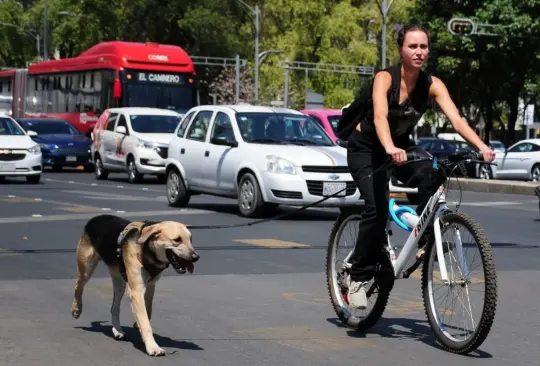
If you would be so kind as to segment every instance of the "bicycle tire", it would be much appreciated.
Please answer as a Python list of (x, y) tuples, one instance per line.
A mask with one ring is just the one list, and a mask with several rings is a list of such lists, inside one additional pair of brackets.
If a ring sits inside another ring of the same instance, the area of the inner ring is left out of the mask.
[(495, 317), (497, 302), (497, 277), (494, 260), (490, 243), (484, 230), (478, 222), (470, 216), (461, 212), (447, 212), (441, 217), (443, 234), (447, 227), (453, 224), (459, 224), (465, 227), (473, 236), (479, 250), (483, 268), (485, 275), (485, 294), (484, 305), (482, 309), (482, 314), (477, 328), (469, 339), (464, 341), (454, 341), (448, 338), (440, 328), (434, 315), (432, 310), (435, 306), (429, 293), (429, 266), (431, 255), (436, 255), (436, 247), (434, 243), (429, 244), (425, 252), (422, 274), (422, 290), (424, 301), (425, 312), (429, 323), (435, 337), (439, 344), (446, 350), (452, 353), (463, 354), (469, 353), (481, 346), (487, 337), (492, 327)]
[[(326, 258), (326, 267), (327, 287), (333, 308), (339, 320), (348, 328), (359, 331), (366, 330), (375, 325), (382, 316), (386, 308), (391, 290), (394, 282), (394, 274), (392, 268), (388, 273), (389, 265), (391, 269), (390, 257), (387, 251), (383, 249), (386, 254), (383, 258), (387, 259), (386, 265), (380, 266), (381, 268), (375, 278), (384, 278), (384, 281), (376, 279), (378, 286), (378, 296), (370, 312), (364, 317), (358, 317), (350, 315), (345, 311), (340, 303), (338, 297), (343, 294), (336, 294), (334, 289), (340, 285), (334, 286), (334, 281), (335, 263), (332, 261), (334, 248), (335, 248), (347, 223), (353, 220), (361, 217), (361, 215), (344, 213), (340, 215), (335, 222), (330, 233), (327, 249)], [(391, 277), (391, 283), (389, 280), (389, 274)]]

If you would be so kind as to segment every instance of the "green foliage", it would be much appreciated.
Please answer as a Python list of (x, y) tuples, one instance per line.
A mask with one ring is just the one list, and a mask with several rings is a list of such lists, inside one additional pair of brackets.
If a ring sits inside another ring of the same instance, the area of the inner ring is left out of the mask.
[[(492, 127), (507, 122), (512, 132), (520, 111), (518, 107), (519, 98), (537, 104), (540, 90), (540, 19), (537, 15), (540, 8), (540, 0), (463, 0), (459, 1), (393, 0), (387, 19), (387, 65), (399, 60), (395, 39), (396, 26), (412, 21), (426, 25), (430, 31), (430, 58), (426, 69), (443, 79), (461, 112), (472, 125), (483, 119)], [(48, 52), (51, 56), (57, 48), (61, 57), (73, 57), (97, 43), (108, 40), (147, 41), (179, 45), (192, 55), (226, 57), (233, 58), (237, 54), (249, 61), (241, 77), (249, 86), (242, 86), (242, 100), (253, 100), (255, 15), (237, 0), (48, 0)], [(380, 0), (242, 0), (252, 7), (259, 3), (261, 24), (258, 51), (281, 50), (280, 54), (268, 54), (259, 67), (259, 98), (261, 105), (283, 100), (285, 70), (276, 66), (285, 60), (332, 64), (381, 67), (381, 38), (382, 17), (378, 4)], [(41, 38), (40, 49), (43, 54), (43, 0), (5, 0), (0, 3), (0, 22), (12, 25), (0, 25), (0, 65), (23, 67), (37, 59), (36, 34)], [(289, 74), (289, 100), (291, 108), (304, 108), (306, 89), (323, 94), (327, 108), (340, 108), (351, 101), (362, 86), (371, 80), (369, 76), (318, 71), (309, 71), (306, 85), (305, 71), (291, 70)], [(207, 93), (217, 93), (229, 102), (234, 94), (234, 70), (197, 65), (202, 101), (208, 101)], [(454, 36), (447, 30), (447, 22), (454, 17), (468, 17), (479, 23), (490, 23), (498, 26), (479, 29), (495, 33), (499, 36)], [(437, 114), (427, 114), (426, 121), (437, 119)]]

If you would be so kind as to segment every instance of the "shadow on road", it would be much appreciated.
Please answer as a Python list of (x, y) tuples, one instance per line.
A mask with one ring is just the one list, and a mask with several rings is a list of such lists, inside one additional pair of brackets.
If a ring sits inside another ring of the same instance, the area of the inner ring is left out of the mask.
[[(365, 332), (357, 331), (350, 329), (347, 330), (347, 334), (352, 337), (359, 338), (366, 338), (366, 334), (373, 334), (381, 336), (382, 338), (401, 339), (410, 339), (419, 341), (425, 344), (436, 348), (442, 351), (446, 351), (436, 342), (431, 329), (426, 321), (422, 320), (406, 318), (382, 318), (376, 325)], [(479, 358), (483, 359), (488, 358), (494, 358), (491, 354), (480, 350), (476, 350), (468, 354), (463, 357)], [(342, 328), (347, 328), (336, 318), (328, 318), (327, 321)]]
[[(188, 341), (171, 339), (171, 338), (158, 335), (154, 333), (154, 338), (157, 344), (164, 349), (168, 348), (172, 348), (186, 350), (202, 350), (204, 349), (192, 342)], [(130, 341), (134, 347), (142, 352), (147, 353), (139, 331), (133, 327), (123, 326), (123, 331), (127, 334), (123, 341)], [(79, 326), (74, 328), (97, 333), (101, 333), (113, 339), (112, 327), (108, 322), (102, 321), (93, 321), (89, 327)], [(168, 352), (168, 354), (174, 353), (177, 351)]]

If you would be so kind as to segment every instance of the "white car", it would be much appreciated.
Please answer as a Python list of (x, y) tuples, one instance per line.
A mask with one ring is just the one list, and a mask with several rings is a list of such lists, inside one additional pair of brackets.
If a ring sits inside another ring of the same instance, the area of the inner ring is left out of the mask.
[(297, 111), (289, 109), (243, 105), (209, 105), (195, 107), (189, 110), (177, 129), (169, 147), (166, 170), (167, 174), (167, 196), (170, 205), (178, 207), (187, 205), (192, 194), (204, 194), (236, 198), (241, 215), (247, 217), (261, 216), (270, 212), (279, 205), (299, 206), (315, 202), (344, 189), (342, 193), (323, 202), (318, 207), (342, 207), (359, 205), (360, 196), (348, 168), (344, 149), (336, 145), (321, 127), (309, 117)]
[(93, 133), (93, 141), (91, 149), (92, 158), (95, 166), (95, 174), (97, 179), (107, 179), (110, 172), (128, 172), (128, 180), (132, 183), (141, 181), (145, 174), (156, 175), (164, 181), (165, 177), (165, 165), (167, 156), (168, 146), (174, 132), (180, 121), (180, 114), (174, 111), (163, 109), (154, 108), (124, 107), (105, 110), (96, 123)]
[(530, 139), (526, 140), (522, 140), (514, 144), (504, 151), (497, 151), (495, 161), (496, 165), (479, 164), (477, 177), (478, 176), (482, 179), (521, 180), (529, 180), (537, 182), (540, 181), (540, 139)]
[(42, 154), (39, 144), (32, 140), (30, 136), (35, 136), (36, 132), (31, 132), (27, 133), (15, 120), (6, 115), (0, 115), (0, 181), (4, 180), (6, 176), (24, 176), (29, 183), (39, 183), (42, 171)]

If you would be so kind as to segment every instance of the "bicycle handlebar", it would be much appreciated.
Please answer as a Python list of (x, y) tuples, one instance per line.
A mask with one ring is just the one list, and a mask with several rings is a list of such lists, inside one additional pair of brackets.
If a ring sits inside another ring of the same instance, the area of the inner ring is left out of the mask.
[[(446, 160), (451, 163), (458, 163), (464, 161), (468, 161), (477, 163), (493, 165), (498, 165), (493, 162), (488, 162), (481, 160), (483, 155), (478, 152), (474, 151), (463, 151), (448, 155), (440, 158), (439, 160)], [(427, 157), (425, 156), (420, 156), (415, 152), (407, 152), (407, 161), (405, 164), (424, 161), (431, 161), (435, 158), (432, 156)]]

